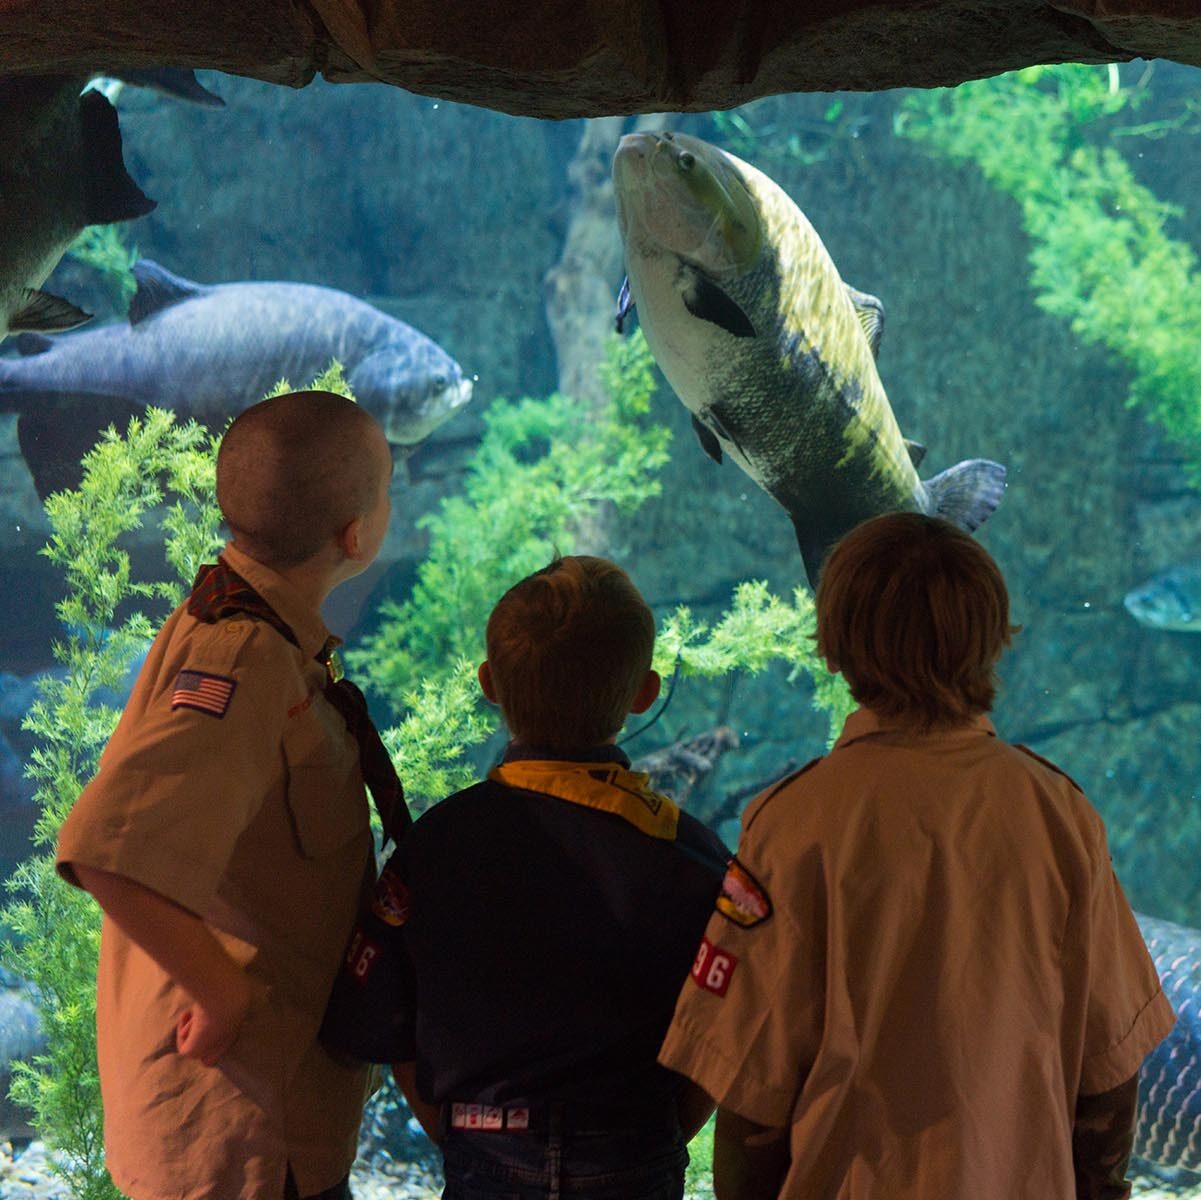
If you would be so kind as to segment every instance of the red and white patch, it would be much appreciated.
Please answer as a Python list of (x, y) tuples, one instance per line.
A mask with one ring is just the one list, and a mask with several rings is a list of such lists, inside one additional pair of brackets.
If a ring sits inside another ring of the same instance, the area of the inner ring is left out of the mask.
[(704, 990), (711, 992), (720, 997), (725, 996), (738, 961), (737, 957), (710, 941), (706, 935), (702, 940), (692, 967), (690, 974), (694, 982)]
[(743, 928), (750, 928), (768, 919), (772, 913), (771, 901), (765, 890), (737, 858), (731, 858), (716, 904), (716, 910), (729, 920)]
[(172, 710), (183, 707), (202, 712), (219, 719), (224, 717), (237, 684), (233, 679), (196, 670), (186, 669), (181, 671), (177, 677), (171, 703)]
[(360, 984), (365, 986), (379, 958), (381, 950), (380, 945), (359, 931), (355, 931), (345, 957), (345, 964), (353, 979)]
[(409, 911), (409, 891), (405, 883), (392, 871), (386, 866), (379, 877), (373, 897), (372, 911), (381, 920), (392, 927), (400, 927), (406, 922)]

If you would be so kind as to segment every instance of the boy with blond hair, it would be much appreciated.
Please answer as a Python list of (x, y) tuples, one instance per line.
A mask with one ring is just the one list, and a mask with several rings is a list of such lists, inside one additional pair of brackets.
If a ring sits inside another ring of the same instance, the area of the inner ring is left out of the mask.
[(60, 831), (57, 868), (66, 880), (90, 891), (104, 909), (97, 993), (97, 1034), (107, 1165), (116, 1185), (134, 1200), (344, 1200), (366, 1091), (366, 1069), (336, 1061), (316, 1041), (317, 1027), (361, 897), (375, 879), (364, 775), (388, 828), (404, 820), (399, 786), (355, 690), (326, 670), (334, 643), (318, 611), (328, 592), (372, 563), (388, 527), (391, 454), (382, 430), (368, 412), (334, 393), (303, 391), (266, 400), (237, 416), (222, 440), (217, 461), (217, 498), (232, 537), (217, 563), (202, 568), (190, 597), (164, 622), (98, 768)]
[(970, 536), (937, 518), (901, 512), (866, 521), (834, 547), (817, 591), (817, 646), (831, 668), (842, 672), (858, 702), (833, 750), (754, 800), (743, 815), (741, 837), (689, 983), (684, 988), (659, 1060), (693, 1079), (719, 1102), (713, 1173), (720, 1200), (974, 1200), (985, 1196), (1021, 1200), (1121, 1200), (1133, 1138), (1138, 1071), (1143, 1058), (1171, 1029), (1174, 1018), (1110, 862), (1103, 824), (1076, 784), (1052, 764), (997, 738), (989, 719), (996, 663), (1012, 635), (1005, 584), (993, 559)]
[(391, 913), (416, 973), (416, 1016), (396, 1048), (396, 1074), (444, 1152), (447, 1199), (497, 1196), (531, 1200), (563, 1194), (623, 1200), (682, 1196), (687, 1141), (712, 1111), (707, 1098), (654, 1059), (718, 889), (727, 853), (717, 838), (634, 771), (614, 740), (628, 715), (646, 710), (661, 686), (652, 668), (653, 615), (624, 571), (604, 558), (563, 557), (509, 589), (496, 606), (487, 625), (487, 660), (478, 668), (482, 693), (500, 706), (512, 738), (501, 764), (483, 781), (429, 809), (413, 826), (393, 862)]

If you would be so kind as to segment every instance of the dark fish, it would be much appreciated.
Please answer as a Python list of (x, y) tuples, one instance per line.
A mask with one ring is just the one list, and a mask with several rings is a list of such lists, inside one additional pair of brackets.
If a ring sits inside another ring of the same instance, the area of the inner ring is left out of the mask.
[(865, 518), (894, 509), (936, 513), (971, 531), (987, 518), (1002, 498), (1005, 469), (981, 458), (960, 463), (923, 482), (915, 471), (925, 449), (902, 437), (874, 364), (883, 321), (880, 301), (845, 285), (821, 240), (799, 208), (773, 181), (746, 163), (696, 138), (672, 133), (637, 133), (624, 136), (614, 159), (614, 182), (631, 292), (650, 348), (676, 394), (693, 415), (693, 424), (704, 450), (719, 463), (726, 453), (790, 514), (809, 579), (815, 583), (826, 553), (840, 536)]
[(1201, 633), (1201, 561), (1194, 560), (1177, 564), (1157, 573), (1125, 595), (1123, 602), (1126, 609), (1140, 624), (1158, 630)]
[(60, 331), (88, 321), (90, 315), (62, 298), (38, 290), (73, 240), (85, 226), (133, 219), (155, 208), (125, 171), (117, 113), (107, 99), (95, 90), (80, 94), (84, 78), (56, 77), (0, 77), (0, 280), (0, 338), (21, 330)]
[(344, 292), (316, 285), (285, 282), (239, 282), (206, 286), (182, 279), (147, 259), (133, 267), (138, 286), (126, 323), (109, 324), (58, 339), (27, 337), (18, 342), (24, 357), (0, 359), (0, 408), (21, 412), (21, 447), (27, 448), (27, 417), (34, 428), (41, 407), (44, 428), (77, 420), (68, 413), (118, 401), (138, 409), (150, 404), (164, 407), (219, 429), (228, 418), (261, 399), (282, 377), (302, 387), (338, 359), (357, 399), (380, 421), (391, 444), (415, 446), (471, 399), (472, 384), (450, 356), (421, 332)]

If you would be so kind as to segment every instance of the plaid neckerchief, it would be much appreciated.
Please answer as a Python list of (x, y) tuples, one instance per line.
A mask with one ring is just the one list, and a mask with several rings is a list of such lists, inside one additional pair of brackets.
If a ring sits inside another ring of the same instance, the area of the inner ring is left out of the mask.
[[(398, 841), (412, 821), (405, 803), (403, 789), (389, 754), (369, 714), (367, 703), (360, 689), (346, 677), (336, 678), (331, 658), (336, 640), (330, 638), (315, 657), (326, 667), (325, 697), (339, 712), (359, 747), (362, 774), (380, 818), (385, 840)], [(266, 622), (298, 649), (299, 642), (291, 628), (250, 584), (230, 568), (222, 557), (215, 563), (201, 566), (187, 602), (188, 613), (201, 622), (212, 623), (237, 615), (246, 615)]]

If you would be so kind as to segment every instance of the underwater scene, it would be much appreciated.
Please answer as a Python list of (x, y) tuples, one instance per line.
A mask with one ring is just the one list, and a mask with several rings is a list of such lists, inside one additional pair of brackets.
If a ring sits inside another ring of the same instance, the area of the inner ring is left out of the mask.
[[(276, 391), (315, 385), (347, 392), (379, 418), (393, 450), (392, 523), (376, 565), (332, 594), (324, 612), (394, 758), (415, 815), (488, 770), (505, 740), (475, 681), (488, 611), (506, 588), (559, 553), (602, 553), (626, 567), (656, 613), (663, 698), (621, 735), (633, 763), (734, 848), (742, 808), (770, 783), (824, 753), (853, 703), (814, 652), (812, 585), (825, 550), (860, 518), (897, 507), (943, 513), (974, 532), (1004, 570), (1019, 631), (1000, 665), (997, 732), (1064, 767), (1105, 818), (1113, 860), (1180, 1020), (1142, 1073), (1135, 1196), (1201, 1195), (1201, 296), (1201, 74), (1185, 65), (1036, 67), (948, 90), (779, 95), (727, 112), (545, 122), (419, 97), (388, 86), (312, 84), (299, 92), (216, 73), (59, 86), (0, 108), (0, 204), (0, 262), (27, 274), (69, 246), (33, 302), (17, 278), (0, 280), (0, 867), (7, 884), (0, 1005), (0, 1141), (11, 1144), (0, 1195), (116, 1197), (103, 1169), (93, 1027), (98, 910), (52, 873), (54, 834), (94, 767), (157, 626), (224, 542), (213, 495), (214, 440), (237, 412)], [(389, 1083), (368, 1108), (353, 1185), (359, 1197), (437, 1195), (439, 1158)], [(109, 145), (104, 162), (55, 130), (77, 112)], [(709, 1129), (693, 1143), (689, 1194), (711, 1198)], [(661, 148), (704, 186), (686, 187), (653, 176)], [(108, 176), (82, 209), (62, 181), (94, 170)], [(783, 354), (759, 335), (781, 317), (793, 333)], [(733, 155), (752, 200), (719, 186)], [(840, 425), (854, 409), (862, 424), (843, 461)], [(38, 180), (21, 155), (48, 164)]]

